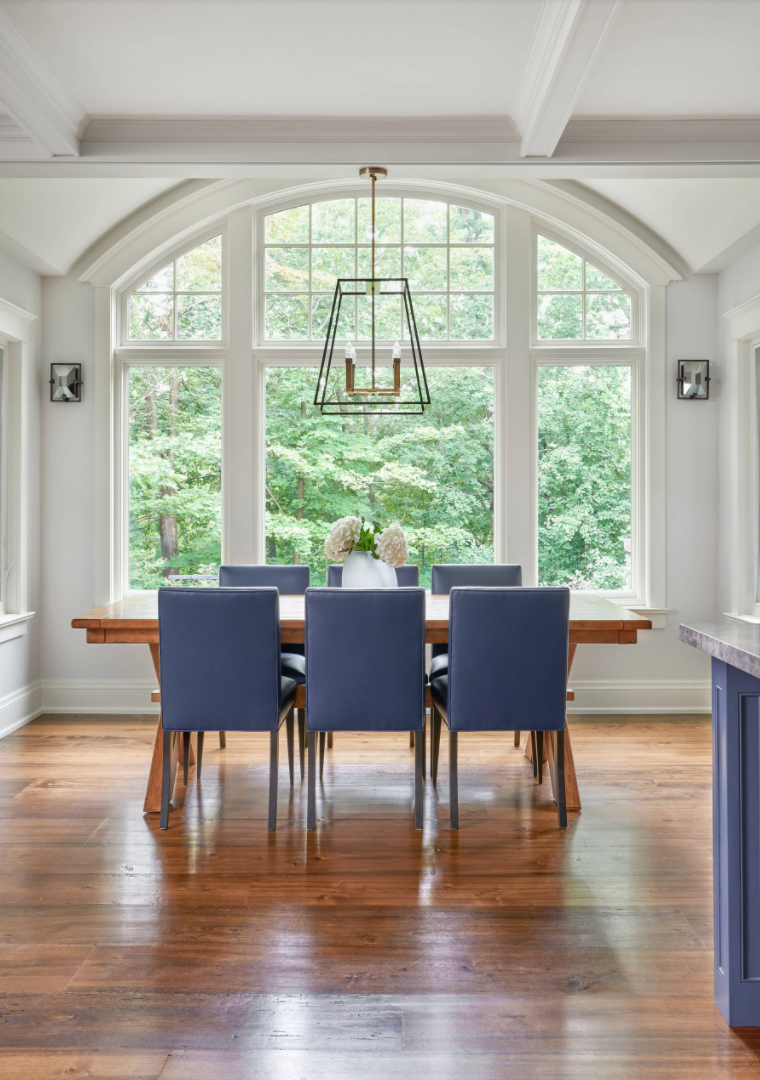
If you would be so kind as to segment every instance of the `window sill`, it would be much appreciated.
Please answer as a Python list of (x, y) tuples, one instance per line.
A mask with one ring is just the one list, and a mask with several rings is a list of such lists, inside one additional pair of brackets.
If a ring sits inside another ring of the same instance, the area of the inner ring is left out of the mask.
[(0, 615), (0, 643), (22, 636), (27, 633), (27, 623), (34, 616), (35, 612), (20, 613)]
[(673, 609), (656, 608), (641, 605), (634, 600), (627, 600), (623, 599), (614, 601), (623, 607), (651, 621), (653, 630), (658, 629), (665, 629), (667, 625), (667, 616)]

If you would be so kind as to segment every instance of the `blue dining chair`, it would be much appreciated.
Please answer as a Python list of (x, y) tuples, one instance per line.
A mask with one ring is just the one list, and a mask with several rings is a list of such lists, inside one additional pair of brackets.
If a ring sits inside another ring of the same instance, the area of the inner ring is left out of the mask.
[[(310, 569), (308, 565), (277, 564), (267, 565), (224, 565), (220, 566), (219, 587), (276, 587), (281, 595), (303, 595), (310, 584)], [(281, 674), (296, 681), (300, 685), (305, 684), (305, 668), (304, 645), (299, 643), (287, 643), (287, 649), (281, 653)], [(301, 781), (304, 777), (305, 721), (304, 710), (296, 709), (299, 734), (299, 756)], [(225, 742), (220, 731), (220, 745), (224, 748)]]
[[(419, 587), (419, 566), (412, 564), (408, 564), (401, 567), (396, 568), (397, 583), (401, 587)], [(339, 564), (331, 564), (328, 568), (328, 576), (327, 583), (328, 587), (342, 587), (342, 574), (343, 566)]]
[(183, 732), (186, 783), (190, 733), (197, 732), (197, 779), (201, 774), (204, 732), (223, 730), (270, 733), (269, 830), (276, 828), (279, 728), (286, 721), (290, 780), (293, 786), (293, 710), (297, 683), (281, 675), (280, 664), (279, 598), (277, 588), (162, 588), (158, 590), (159, 640), (161, 694), (161, 722), (163, 733), (163, 762), (160, 829), (167, 829), (174, 780), (171, 769), (173, 733)]
[[(308, 589), (305, 603), (307, 680), (306, 701), (308, 747), (308, 831), (316, 828), (316, 738), (319, 734), (320, 779), (323, 771), (325, 734), (332, 731), (423, 731), (425, 708), (425, 594), (423, 589), (341, 589), (329, 588)], [(425, 745), (420, 737), (415, 751), (415, 827), (422, 829), (422, 771)]]
[(441, 721), (449, 728), (450, 812), (451, 830), (458, 830), (458, 733), (463, 732), (530, 730), (536, 733), (536, 759), (541, 766), (544, 731), (556, 732), (556, 768), (559, 827), (567, 828), (564, 775), (564, 741), (568, 659), (570, 590), (565, 587), (511, 588), (454, 587), (449, 594), (449, 671), (430, 682), (433, 707), (432, 776), (436, 784)]

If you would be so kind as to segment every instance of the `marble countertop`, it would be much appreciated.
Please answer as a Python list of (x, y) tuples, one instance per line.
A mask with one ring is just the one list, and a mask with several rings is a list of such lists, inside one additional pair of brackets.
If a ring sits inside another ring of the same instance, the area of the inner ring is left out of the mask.
[(725, 619), (711, 623), (699, 623), (692, 626), (681, 624), (679, 632), (680, 640), (725, 662), (753, 676), (760, 678), (760, 624), (754, 624), (728, 619)]

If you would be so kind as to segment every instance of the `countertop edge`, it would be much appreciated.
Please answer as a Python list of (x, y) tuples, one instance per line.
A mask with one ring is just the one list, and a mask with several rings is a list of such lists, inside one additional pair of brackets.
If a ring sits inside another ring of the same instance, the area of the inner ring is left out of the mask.
[[(683, 642), (759, 679), (760, 677), (760, 652), (750, 652), (738, 644), (727, 640), (722, 636), (720, 627), (708, 630), (681, 624), (679, 628), (679, 639)], [(760, 634), (757, 639), (760, 645)]]

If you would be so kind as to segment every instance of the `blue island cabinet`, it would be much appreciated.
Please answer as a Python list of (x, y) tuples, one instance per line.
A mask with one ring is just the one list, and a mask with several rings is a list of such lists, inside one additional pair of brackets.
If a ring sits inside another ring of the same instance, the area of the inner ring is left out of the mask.
[(714, 992), (716, 1004), (729, 1026), (760, 1026), (760, 679), (713, 656), (712, 663), (713, 705), (713, 851), (714, 899)]

